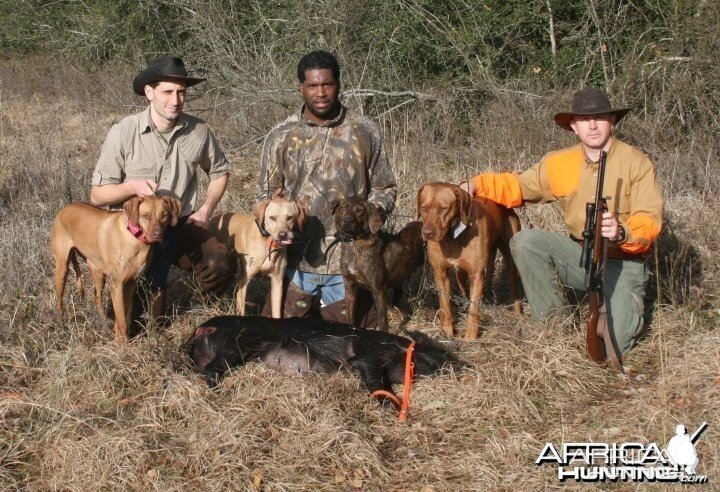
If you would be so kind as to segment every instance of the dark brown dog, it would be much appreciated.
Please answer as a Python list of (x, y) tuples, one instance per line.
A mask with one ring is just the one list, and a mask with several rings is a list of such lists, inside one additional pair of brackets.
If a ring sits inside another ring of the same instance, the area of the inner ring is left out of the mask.
[(235, 278), (237, 267), (237, 258), (233, 251), (216, 235), (196, 225), (185, 223), (179, 231), (177, 242), (175, 264), (183, 270), (193, 272), (193, 277), (201, 292), (208, 293), (219, 293), (226, 287), (227, 283)]
[[(518, 274), (510, 252), (509, 243), (512, 236), (521, 229), (519, 219), (513, 211), (482, 198), (473, 198), (465, 191), (453, 184), (436, 182), (423, 185), (417, 195), (418, 213), (423, 222), (422, 234), (427, 243), (428, 260), (432, 268), (440, 302), (440, 324), (449, 337), (454, 334), (450, 297), (450, 281), (447, 271), (451, 269), (456, 272), (459, 286), (470, 302), (465, 338), (470, 340), (478, 337), (479, 306), (482, 299), (486, 279), (492, 279), (497, 248), (501, 249), (510, 277), (510, 289), (516, 313), (521, 311), (518, 289)], [(466, 285), (469, 279), (470, 284), (469, 297)]]
[(229, 368), (239, 366), (251, 361), (260, 361), (279, 371), (295, 376), (307, 373), (335, 373), (342, 367), (358, 374), (369, 393), (381, 389), (392, 393), (392, 384), (403, 383), (406, 351), (412, 341), (416, 342), (413, 361), (416, 376), (432, 375), (446, 365), (458, 365), (457, 359), (439, 343), (419, 332), (408, 333), (408, 338), (377, 331), (357, 328), (344, 324), (308, 318), (295, 318), (279, 319), (263, 317), (220, 316), (211, 319), (202, 324), (184, 344), (198, 371), (204, 375), (210, 385), (214, 385)]
[(180, 201), (169, 197), (146, 196), (133, 198), (125, 202), (122, 211), (109, 211), (84, 203), (71, 204), (59, 211), (53, 222), (51, 237), (51, 246), (55, 262), (55, 276), (56, 308), (62, 313), (64, 289), (68, 273), (68, 267), (71, 263), (75, 272), (78, 290), (83, 293), (77, 256), (85, 257), (93, 279), (95, 288), (95, 306), (102, 317), (106, 314), (102, 304), (102, 294), (106, 276), (110, 278), (112, 303), (115, 316), (114, 332), (117, 340), (126, 342), (130, 318), (131, 303), (137, 284), (136, 279), (150, 263), (152, 255), (151, 244), (163, 242), (167, 227), (177, 223), (181, 205)]
[(372, 295), (377, 313), (379, 330), (388, 331), (387, 311), (388, 307), (387, 296), (389, 289), (400, 288), (402, 283), (424, 262), (424, 246), (421, 234), (422, 224), (417, 221), (409, 223), (397, 235), (380, 232), (383, 221), (380, 208), (360, 198), (346, 198), (338, 203), (335, 212), (336, 236), (341, 242), (341, 266), (346, 292), (347, 323), (357, 324), (356, 309), (358, 290), (361, 287), (368, 290)]

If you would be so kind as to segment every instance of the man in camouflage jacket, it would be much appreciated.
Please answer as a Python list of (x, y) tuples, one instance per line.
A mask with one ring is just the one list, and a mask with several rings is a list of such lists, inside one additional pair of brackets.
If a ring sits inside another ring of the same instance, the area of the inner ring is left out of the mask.
[(301, 200), (307, 207), (307, 219), (304, 227), (302, 240), (290, 248), (287, 276), (288, 284), (283, 311), (285, 317), (307, 315), (314, 303), (319, 301), (322, 318), (344, 322), (344, 288), (340, 267), (340, 252), (335, 236), (333, 209), (339, 200), (352, 196), (364, 198), (381, 207), (386, 215), (394, 208), (397, 187), (393, 171), (387, 160), (378, 126), (368, 118), (345, 107), (338, 100), (340, 88), (340, 69), (334, 55), (321, 51), (315, 51), (303, 56), (298, 65), (298, 78), (304, 103), (301, 109), (271, 130), (264, 143), (259, 181), (258, 201), (266, 199), (280, 189), (285, 196)]

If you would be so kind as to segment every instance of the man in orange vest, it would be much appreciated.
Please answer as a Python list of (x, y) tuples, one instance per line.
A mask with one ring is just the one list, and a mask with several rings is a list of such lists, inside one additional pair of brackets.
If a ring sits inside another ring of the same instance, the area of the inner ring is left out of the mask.
[(582, 233), (585, 221), (586, 203), (594, 201), (600, 152), (604, 150), (607, 154), (603, 191), (609, 207), (602, 220), (602, 236), (608, 239), (607, 261), (603, 286), (611, 335), (620, 353), (627, 353), (635, 344), (643, 325), (645, 284), (648, 272), (645, 260), (661, 230), (663, 209), (663, 202), (652, 162), (643, 152), (615, 138), (612, 130), (629, 109), (613, 109), (604, 91), (588, 88), (579, 91), (574, 95), (570, 112), (557, 113), (553, 119), (561, 127), (576, 134), (581, 142), (573, 146), (546, 154), (539, 163), (522, 173), (480, 174), (462, 185), (471, 195), (485, 197), (508, 207), (518, 207), (527, 203), (547, 203), (557, 201), (562, 209), (569, 235), (534, 229), (527, 229), (514, 236), (510, 245), (534, 319), (541, 320), (556, 315), (570, 315), (570, 308), (563, 287), (584, 291), (584, 269), (580, 267)]

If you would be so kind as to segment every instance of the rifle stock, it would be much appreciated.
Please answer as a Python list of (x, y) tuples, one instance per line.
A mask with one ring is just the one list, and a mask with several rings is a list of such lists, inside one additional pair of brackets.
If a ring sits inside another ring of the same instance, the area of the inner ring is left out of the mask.
[(586, 347), (589, 357), (598, 364), (603, 365), (607, 362), (607, 356), (604, 339), (598, 332), (598, 325), (600, 318), (600, 307), (604, 301), (602, 292), (594, 290), (590, 292), (590, 314), (587, 322), (586, 337)]

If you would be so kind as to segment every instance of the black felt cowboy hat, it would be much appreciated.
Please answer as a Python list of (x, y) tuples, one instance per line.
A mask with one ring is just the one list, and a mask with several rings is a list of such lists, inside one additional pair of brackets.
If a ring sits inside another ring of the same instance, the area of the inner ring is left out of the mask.
[(620, 121), (628, 112), (630, 108), (612, 108), (607, 96), (602, 90), (591, 88), (587, 88), (579, 91), (574, 94), (570, 111), (558, 113), (554, 116), (554, 121), (561, 127), (567, 130), (572, 131), (570, 124), (571, 119), (576, 115), (596, 115), (610, 113), (616, 114), (616, 123)]
[(149, 61), (147, 67), (137, 75), (133, 81), (133, 89), (136, 94), (140, 95), (144, 95), (144, 87), (146, 85), (161, 81), (180, 81), (185, 82), (188, 87), (197, 84), (207, 79), (189, 77), (182, 59), (174, 56), (161, 56), (153, 59)]

